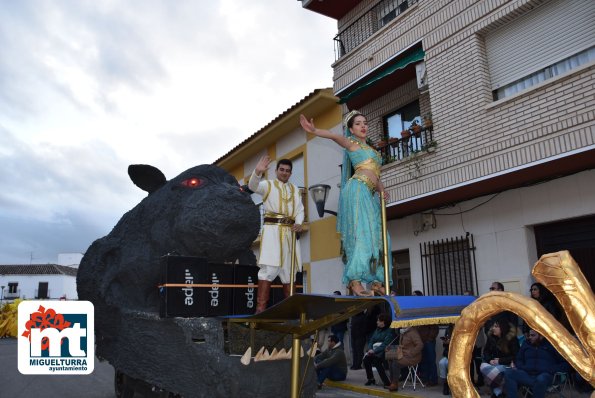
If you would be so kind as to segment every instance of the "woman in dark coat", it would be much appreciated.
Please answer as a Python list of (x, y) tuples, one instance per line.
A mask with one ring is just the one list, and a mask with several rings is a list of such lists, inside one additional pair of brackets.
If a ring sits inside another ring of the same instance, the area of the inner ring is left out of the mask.
[(483, 361), (480, 367), (481, 372), (484, 376), (484, 382), (492, 389), (492, 397), (498, 397), (502, 395), (502, 389), (504, 382), (504, 369), (511, 364), (519, 350), (519, 344), (515, 328), (508, 322), (495, 322), (488, 332), (486, 344), (484, 348), (482, 357)]
[(389, 385), (390, 381), (386, 375), (383, 363), (385, 359), (384, 355), (386, 347), (394, 338), (394, 333), (389, 327), (389, 317), (385, 314), (379, 314), (377, 320), (377, 327), (368, 341), (368, 346), (369, 348), (364, 357), (363, 362), (367, 377), (367, 381), (364, 385), (375, 385), (376, 383), (373, 373), (372, 368), (375, 366), (384, 385)]

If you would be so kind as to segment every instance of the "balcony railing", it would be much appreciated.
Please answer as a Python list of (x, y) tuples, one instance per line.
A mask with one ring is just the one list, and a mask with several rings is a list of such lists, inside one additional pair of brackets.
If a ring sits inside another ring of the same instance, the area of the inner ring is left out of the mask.
[(397, 139), (398, 138), (392, 138), (386, 143), (377, 146), (378, 151), (380, 152), (383, 159), (383, 164), (385, 164), (406, 159), (421, 152), (433, 152), (435, 149), (437, 144), (433, 137), (433, 127), (422, 128), (420, 133), (411, 135), (410, 137)]
[(418, 1), (419, 0), (382, 0), (367, 12), (341, 31), (334, 37), (335, 49), (335, 61), (351, 51), (373, 34)]
[(20, 289), (19, 289), (15, 292), (10, 292), (4, 291), (4, 295), (3, 298), (6, 299), (13, 299), (20, 298)]

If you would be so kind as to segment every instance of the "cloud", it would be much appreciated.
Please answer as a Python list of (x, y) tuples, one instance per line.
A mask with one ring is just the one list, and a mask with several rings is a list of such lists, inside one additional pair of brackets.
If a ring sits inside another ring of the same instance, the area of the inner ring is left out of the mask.
[(332, 86), (332, 39), (336, 26), (335, 21), (302, 9), (300, 2), (263, 0), (171, 1), (162, 0), (102, 1), (81, 0), (43, 1), (23, 0), (4, 4), (0, 19), (0, 182), (0, 263), (28, 263), (32, 254), (36, 262), (54, 262), (61, 251), (83, 252), (93, 240), (107, 234), (123, 214), (146, 196), (128, 180), (127, 165), (135, 163), (151, 164), (160, 168), (168, 179), (197, 164), (213, 162), (316, 88)]

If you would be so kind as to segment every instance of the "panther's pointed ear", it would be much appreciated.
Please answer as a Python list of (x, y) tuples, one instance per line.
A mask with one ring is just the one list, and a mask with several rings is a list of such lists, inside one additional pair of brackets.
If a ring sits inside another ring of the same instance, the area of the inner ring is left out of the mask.
[(163, 173), (155, 167), (150, 165), (129, 165), (128, 170), (129, 175), (134, 184), (143, 190), (148, 192), (150, 194), (162, 187), (167, 181)]

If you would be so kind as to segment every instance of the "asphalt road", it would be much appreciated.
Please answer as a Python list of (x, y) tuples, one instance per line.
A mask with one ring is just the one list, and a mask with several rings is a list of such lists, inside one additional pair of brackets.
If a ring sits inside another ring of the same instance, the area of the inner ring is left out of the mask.
[[(74, 375), (70, 376), (62, 375), (23, 375), (18, 371), (17, 360), (17, 339), (11, 338), (7, 339), (0, 339), (0, 398), (23, 398), (40, 397), (49, 398), (115, 398), (114, 381), (114, 369), (109, 363), (96, 360), (94, 372), (89, 375)], [(357, 393), (329, 387), (325, 387), (317, 393), (317, 398), (360, 398), (365, 395)]]
[(12, 338), (0, 339), (0, 397), (20, 398), (41, 397), (52, 398), (56, 397), (71, 398), (114, 398), (114, 369), (109, 363), (96, 361), (94, 373), (87, 375), (23, 375), (18, 371), (17, 358), (17, 340)]

